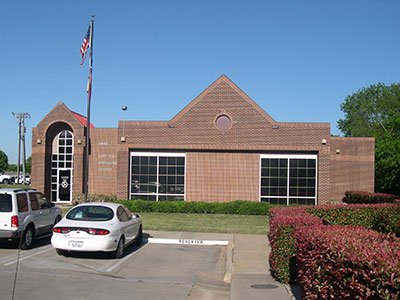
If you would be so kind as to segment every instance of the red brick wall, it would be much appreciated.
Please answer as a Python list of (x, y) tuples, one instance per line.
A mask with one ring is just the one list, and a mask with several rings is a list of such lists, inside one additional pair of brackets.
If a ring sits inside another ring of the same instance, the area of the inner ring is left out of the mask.
[(118, 178), (117, 174), (117, 152), (118, 154), (117, 132), (117, 128), (92, 128), (90, 132), (92, 148), (92, 151), (90, 156), (89, 171), (89, 194), (117, 195), (117, 182)]
[[(32, 129), (32, 179), (31, 186), (45, 193), (46, 197), (50, 198), (51, 152), (51, 144), (53, 137), (62, 130), (67, 129), (72, 131), (74, 136), (74, 161), (73, 194), (77, 194), (82, 193), (82, 182), (84, 150), (85, 145), (84, 126), (73, 116), (71, 112), (64, 104), (60, 102), (45, 116), (37, 126)], [(37, 143), (39, 139), (41, 143)]]
[[(330, 123), (298, 123), (276, 122), (239, 88), (225, 76), (221, 76), (170, 121), (120, 121), (117, 129), (91, 129), (92, 153), (90, 160), (89, 194), (116, 194), (120, 198), (129, 198), (129, 151), (154, 151), (167, 150), (187, 153), (186, 170), (186, 201), (221, 201), (244, 200), (259, 201), (259, 166), (261, 153), (285, 153), (318, 154), (318, 204), (324, 204), (333, 200), (338, 201), (346, 190), (352, 189), (373, 190), (374, 182), (374, 140), (367, 139), (330, 138)], [(84, 150), (84, 128), (63, 104), (59, 103), (33, 130), (32, 161), (32, 185), (42, 190), (46, 187), (46, 181), (45, 144), (46, 134), (54, 123), (61, 121), (71, 127), (74, 133), (75, 150), (74, 163), (74, 194), (82, 192), (82, 178)], [(221, 114), (228, 115), (233, 124), (229, 130), (221, 130), (216, 127), (215, 120)], [(37, 144), (37, 139), (43, 139), (43, 144)], [(122, 135), (126, 137), (126, 142), (121, 142)], [(82, 144), (77, 144), (78, 139), (82, 140)], [(340, 149), (340, 154), (336, 154), (336, 149)]]
[[(374, 148), (375, 140), (372, 138), (338, 138), (336, 137), (331, 139), (330, 169), (331, 174), (330, 187), (330, 198), (339, 201), (342, 199), (346, 191), (355, 190), (373, 192), (374, 190)], [(338, 149), (340, 153), (335, 153)]]
[(186, 154), (186, 200), (191, 201), (216, 201), (225, 202), (235, 200), (240, 200), (259, 201), (259, 185), (260, 179), (259, 175), (260, 169), (260, 155), (252, 153), (214, 153), (191, 152)]

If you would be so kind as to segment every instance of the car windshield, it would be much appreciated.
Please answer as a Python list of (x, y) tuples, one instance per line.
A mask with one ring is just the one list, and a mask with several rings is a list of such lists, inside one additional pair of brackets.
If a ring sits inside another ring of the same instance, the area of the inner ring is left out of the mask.
[(12, 198), (10, 194), (0, 194), (0, 212), (11, 212), (12, 210)]
[(66, 216), (66, 218), (70, 220), (89, 221), (107, 221), (112, 219), (114, 215), (114, 213), (112, 209), (108, 207), (102, 206), (81, 206), (75, 208), (68, 212)]

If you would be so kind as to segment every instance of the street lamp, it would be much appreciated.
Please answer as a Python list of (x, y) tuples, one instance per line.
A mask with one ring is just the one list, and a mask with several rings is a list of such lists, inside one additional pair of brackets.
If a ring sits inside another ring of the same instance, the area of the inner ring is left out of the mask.
[[(125, 142), (126, 141), (125, 132), (125, 120), (123, 120), (123, 130), (121, 138), (121, 142)], [(128, 109), (127, 105), (123, 105), (121, 108), (122, 111), (126, 111)]]

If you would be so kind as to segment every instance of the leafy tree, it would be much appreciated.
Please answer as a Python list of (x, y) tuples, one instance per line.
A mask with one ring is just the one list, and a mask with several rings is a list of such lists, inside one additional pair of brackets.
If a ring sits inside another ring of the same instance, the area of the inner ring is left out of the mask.
[(26, 173), (32, 174), (31, 173), (31, 155), (26, 161), (26, 166), (25, 164), (26, 169)]
[(6, 170), (10, 172), (17, 172), (17, 165), (15, 164), (9, 164)]
[(396, 83), (388, 86), (382, 83), (379, 83), (362, 89), (346, 98), (340, 109), (345, 113), (345, 118), (338, 121), (338, 127), (345, 136), (361, 137), (359, 136), (375, 137), (376, 141), (375, 151), (376, 155), (375, 162), (375, 187), (376, 191), (400, 194), (400, 84)]
[(8, 165), (8, 158), (6, 154), (6, 153), (1, 150), (0, 151), (0, 170), (6, 170)]

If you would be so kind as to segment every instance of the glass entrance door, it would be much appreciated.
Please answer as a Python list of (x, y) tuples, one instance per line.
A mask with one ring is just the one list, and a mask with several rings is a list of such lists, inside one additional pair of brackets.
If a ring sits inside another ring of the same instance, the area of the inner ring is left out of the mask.
[(60, 201), (71, 201), (72, 199), (71, 178), (71, 169), (58, 169), (58, 180), (57, 195), (58, 193), (57, 199)]

